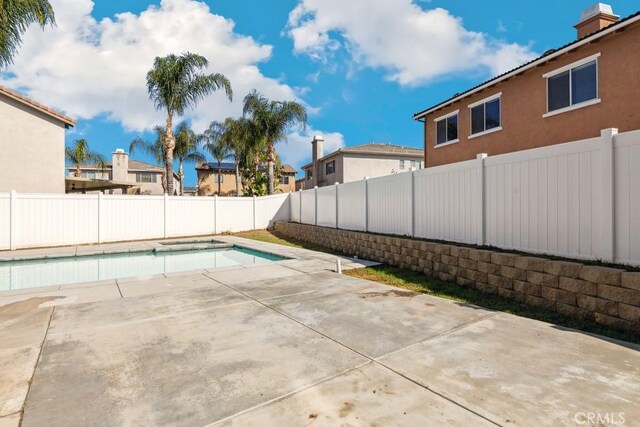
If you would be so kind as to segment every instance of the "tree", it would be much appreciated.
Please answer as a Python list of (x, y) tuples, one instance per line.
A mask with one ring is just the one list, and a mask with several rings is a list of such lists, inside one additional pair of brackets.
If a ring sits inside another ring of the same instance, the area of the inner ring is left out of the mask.
[(55, 25), (55, 17), (53, 9), (47, 0), (0, 0), (0, 69), (4, 68), (12, 64), (14, 55), (16, 54), (21, 42), (22, 35), (31, 24), (36, 23), (43, 28), (48, 24)]
[(79, 139), (74, 142), (73, 147), (65, 147), (65, 157), (67, 161), (75, 165), (76, 169), (74, 176), (79, 178), (81, 175), (81, 164), (86, 164), (89, 162), (95, 162), (98, 168), (104, 170), (106, 167), (106, 163), (104, 157), (97, 152), (89, 150), (87, 139)]
[[(208, 66), (208, 60), (202, 56), (188, 52), (178, 56), (171, 54), (165, 57), (155, 57), (153, 68), (147, 73), (147, 86), (149, 98), (153, 101), (156, 109), (166, 111), (167, 115), (164, 138), (166, 174), (169, 178), (173, 171), (173, 161), (175, 145), (175, 137), (172, 129), (174, 116), (183, 116), (186, 110), (193, 108), (206, 96), (219, 89), (224, 89), (229, 100), (232, 101), (232, 89), (229, 80), (223, 75), (219, 73), (209, 74), (203, 74), (199, 72)], [(173, 194), (173, 179), (167, 179), (167, 190), (169, 194)]]
[(221, 181), (222, 173), (221, 162), (232, 155), (231, 146), (228, 141), (231, 135), (231, 128), (227, 126), (231, 123), (227, 120), (224, 122), (213, 121), (203, 135), (203, 139), (204, 143), (203, 148), (217, 160), (218, 172), (217, 178), (218, 184), (218, 190), (217, 194), (220, 195), (221, 191)]
[(274, 171), (274, 166), (276, 158), (275, 145), (278, 142), (286, 138), (286, 134), (291, 127), (298, 125), (305, 129), (307, 124), (307, 115), (306, 108), (300, 103), (293, 101), (271, 101), (255, 90), (254, 90), (244, 98), (243, 114), (250, 117), (255, 124), (258, 133), (264, 140), (266, 146), (267, 160), (268, 194), (273, 194), (275, 186)]
[(139, 137), (134, 139), (130, 144), (129, 150), (129, 154), (133, 155), (136, 150), (141, 150), (152, 156), (157, 163), (163, 165), (162, 182), (163, 191), (167, 192), (166, 166), (165, 161), (166, 156), (165, 155), (164, 140), (165, 132), (164, 128), (160, 126), (155, 126), (154, 131), (157, 139), (153, 142), (148, 142)]
[(179, 194), (184, 196), (184, 179), (183, 162), (191, 162), (204, 161), (204, 156), (198, 151), (198, 146), (202, 136), (195, 133), (186, 122), (181, 122), (175, 130), (175, 139), (176, 139), (174, 152), (176, 157), (179, 161), (179, 167), (180, 189)]

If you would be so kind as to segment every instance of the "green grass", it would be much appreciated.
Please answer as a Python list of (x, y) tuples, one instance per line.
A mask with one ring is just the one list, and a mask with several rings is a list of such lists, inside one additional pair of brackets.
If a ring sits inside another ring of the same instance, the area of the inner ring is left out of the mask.
[[(455, 301), (462, 303), (475, 305), (497, 311), (513, 314), (519, 316), (543, 321), (557, 325), (624, 341), (640, 344), (640, 334), (627, 331), (622, 331), (597, 323), (593, 320), (573, 318), (553, 311), (529, 305), (471, 288), (430, 278), (422, 274), (394, 267), (384, 265), (380, 266), (345, 271), (344, 274), (388, 285)], [(286, 237), (270, 231), (260, 230), (234, 234), (238, 236), (270, 243), (331, 253), (336, 253), (322, 247)]]

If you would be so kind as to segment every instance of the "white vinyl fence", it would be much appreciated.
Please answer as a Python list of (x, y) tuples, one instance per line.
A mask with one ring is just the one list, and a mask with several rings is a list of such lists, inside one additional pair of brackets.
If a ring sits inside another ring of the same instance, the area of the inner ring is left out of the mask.
[(0, 250), (9, 249), (109, 242), (215, 234), (229, 231), (234, 232), (267, 228), (274, 220), (290, 220), (288, 194), (252, 198), (234, 197), (187, 197), (80, 194), (25, 194), (12, 192), (0, 194)]
[(475, 244), (583, 259), (594, 259), (640, 265), (640, 130), (619, 134), (613, 129), (602, 130), (601, 137), (491, 157), (482, 154), (475, 160), (372, 179), (297, 192), (290, 197), (291, 220), (299, 222), (337, 228)]

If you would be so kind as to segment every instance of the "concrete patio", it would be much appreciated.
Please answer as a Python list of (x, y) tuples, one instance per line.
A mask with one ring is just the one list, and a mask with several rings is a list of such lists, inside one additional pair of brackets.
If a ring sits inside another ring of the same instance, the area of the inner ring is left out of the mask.
[[(535, 321), (394, 288), (334, 273), (336, 256), (226, 236), (219, 239), (292, 258), (269, 264), (187, 272), (177, 274), (4, 292), (0, 293), (0, 426), (235, 425), (461, 425), (505, 425), (528, 426), (584, 425), (592, 413), (631, 425), (640, 424), (640, 347)], [(131, 244), (55, 249), (49, 252), (111, 251)], [(343, 258), (343, 268), (357, 268), (369, 263)]]

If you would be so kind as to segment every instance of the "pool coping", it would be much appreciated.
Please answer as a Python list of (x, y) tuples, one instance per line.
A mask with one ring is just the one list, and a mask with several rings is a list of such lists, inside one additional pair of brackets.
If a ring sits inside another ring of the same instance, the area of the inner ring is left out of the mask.
[[(0, 252), (0, 262), (27, 261), (38, 259), (53, 259), (103, 255), (148, 252), (168, 247), (167, 243), (188, 241), (184, 238), (170, 238), (141, 242), (137, 241), (73, 246), (54, 248), (30, 249), (22, 249), (4, 253)], [(195, 242), (201, 241), (206, 242), (216, 240), (230, 247), (235, 246), (283, 258), (269, 263), (281, 265), (287, 268), (287, 261), (321, 259), (326, 261), (340, 258), (345, 262), (344, 269), (355, 268), (355, 264), (364, 264), (376, 265), (380, 263), (370, 262), (365, 260), (317, 252), (305, 249), (280, 245), (228, 235), (214, 235), (188, 240)], [(229, 269), (237, 269), (254, 268), (252, 264), (216, 268), (178, 271), (169, 273), (163, 273), (151, 276), (134, 276), (98, 281), (73, 283), (58, 285), (48, 285), (28, 288), (0, 290), (0, 297), (28, 294), (34, 294), (66, 289), (90, 287), (113, 284), (113, 282), (124, 282), (144, 280), (209, 273)]]

